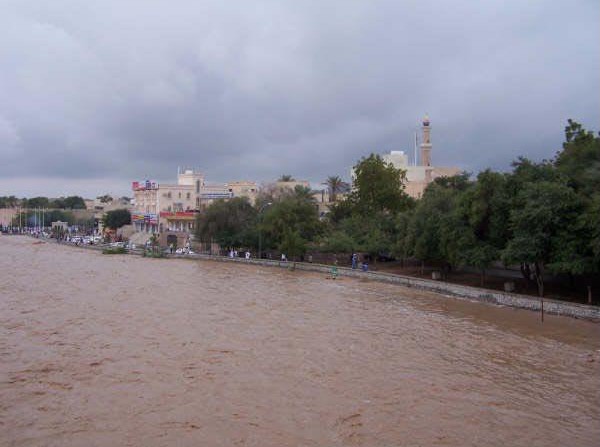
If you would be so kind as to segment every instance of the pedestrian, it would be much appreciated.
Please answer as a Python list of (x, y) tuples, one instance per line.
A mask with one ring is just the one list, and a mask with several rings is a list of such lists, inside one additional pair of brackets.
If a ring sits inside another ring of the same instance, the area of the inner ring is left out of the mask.
[(357, 268), (357, 263), (358, 257), (356, 253), (353, 253), (351, 259), (352, 270)]
[(283, 262), (287, 262), (287, 259), (285, 254), (283, 252), (281, 255), (281, 261)]
[(338, 274), (338, 266), (337, 268), (338, 263), (337, 260), (334, 260), (334, 264), (331, 268), (331, 279), (336, 279)]
[(248, 260), (250, 259), (250, 253), (251, 252), (247, 251), (245, 253), (245, 259)]

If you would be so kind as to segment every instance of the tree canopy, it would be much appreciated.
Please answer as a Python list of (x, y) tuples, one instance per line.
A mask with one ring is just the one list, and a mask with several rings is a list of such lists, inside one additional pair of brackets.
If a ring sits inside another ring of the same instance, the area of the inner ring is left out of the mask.
[(105, 213), (102, 220), (104, 226), (113, 230), (120, 228), (125, 225), (131, 224), (131, 213), (126, 209), (116, 209)]
[(234, 198), (228, 201), (220, 200), (216, 201), (208, 207), (204, 213), (198, 216), (196, 228), (196, 235), (199, 240), (206, 241), (214, 241), (224, 247), (250, 247), (255, 246), (257, 238), (256, 224), (257, 210), (250, 203), (247, 198)]

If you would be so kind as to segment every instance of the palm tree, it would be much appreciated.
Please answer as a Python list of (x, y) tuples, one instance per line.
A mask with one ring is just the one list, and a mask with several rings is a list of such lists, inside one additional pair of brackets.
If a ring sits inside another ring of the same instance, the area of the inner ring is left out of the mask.
[(315, 200), (312, 191), (309, 187), (305, 187), (301, 185), (296, 185), (294, 189), (294, 197), (301, 201), (312, 202), (316, 201)]
[(288, 174), (284, 174), (283, 176), (282, 174), (278, 180), (280, 182), (292, 182), (296, 180), (292, 177), (292, 176)]
[(329, 176), (325, 183), (327, 185), (329, 192), (329, 202), (335, 202), (337, 198), (337, 194), (343, 190), (344, 183), (341, 178), (337, 175), (333, 176)]

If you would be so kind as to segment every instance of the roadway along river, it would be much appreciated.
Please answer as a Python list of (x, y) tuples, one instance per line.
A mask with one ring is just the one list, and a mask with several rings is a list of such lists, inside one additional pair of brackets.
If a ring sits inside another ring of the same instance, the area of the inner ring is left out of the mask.
[(327, 446), (600, 446), (600, 324), (548, 315), (542, 325), (537, 313), (459, 300), (385, 284), (350, 279), (328, 280), (321, 274), (206, 261), (146, 259), (122, 255), (109, 255), (25, 238), (0, 236), (0, 446)]

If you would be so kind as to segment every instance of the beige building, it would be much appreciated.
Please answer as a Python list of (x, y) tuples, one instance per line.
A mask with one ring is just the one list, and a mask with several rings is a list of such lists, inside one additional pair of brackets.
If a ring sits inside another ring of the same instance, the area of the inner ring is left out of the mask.
[(196, 215), (216, 200), (237, 197), (248, 197), (253, 204), (257, 194), (257, 187), (255, 182), (245, 181), (238, 181), (220, 184), (207, 184), (203, 174), (197, 171), (188, 169), (178, 172), (177, 183), (173, 184), (161, 184), (151, 181), (133, 182), (132, 187), (134, 198), (134, 210), (132, 214), (132, 220), (137, 232), (191, 232), (194, 228)]
[(388, 154), (384, 154), (382, 157), (385, 162), (390, 163), (396, 168), (406, 171), (406, 177), (405, 190), (408, 195), (414, 198), (421, 197), (426, 187), (430, 183), (436, 178), (453, 176), (460, 173), (461, 169), (454, 167), (436, 167), (432, 165), (431, 156), (431, 151), (432, 147), (431, 140), (431, 129), (429, 117), (425, 117), (422, 123), (422, 142), (420, 145), (420, 163), (412, 165), (409, 164), (408, 157), (404, 151), (392, 151)]
[(18, 214), (20, 210), (19, 208), (0, 208), (0, 226), (2, 226), (7, 227), (12, 225), (12, 222), (15, 217), (18, 217)]
[(94, 218), (101, 218), (105, 213), (109, 211), (113, 211), (119, 209), (126, 209), (131, 211), (133, 207), (131, 200), (126, 200), (126, 198), (120, 198), (112, 196), (99, 196), (98, 198), (92, 200), (86, 199), (85, 201), (87, 210), (90, 210), (94, 212)]
[(226, 186), (233, 197), (244, 197), (248, 198), (251, 204), (254, 205), (256, 201), (258, 193), (258, 190), (256, 182), (246, 181), (234, 181), (226, 184)]

